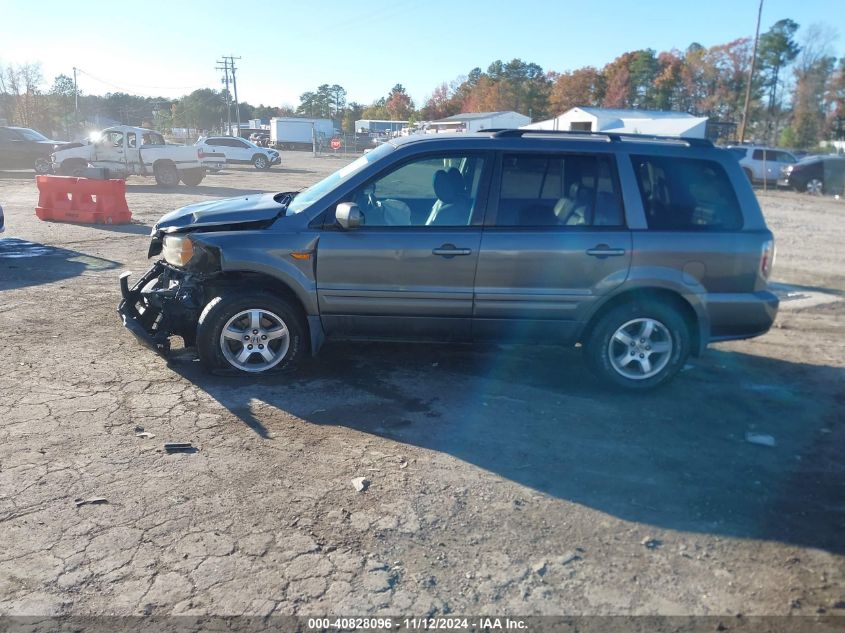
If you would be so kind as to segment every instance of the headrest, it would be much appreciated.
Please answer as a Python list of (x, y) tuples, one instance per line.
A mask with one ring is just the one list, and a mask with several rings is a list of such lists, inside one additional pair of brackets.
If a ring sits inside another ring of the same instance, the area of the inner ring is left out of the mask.
[(445, 203), (453, 203), (459, 199), (463, 192), (463, 180), (459, 171), (453, 167), (448, 172), (442, 169), (435, 172), (433, 179), (433, 185), (434, 191), (438, 199)]

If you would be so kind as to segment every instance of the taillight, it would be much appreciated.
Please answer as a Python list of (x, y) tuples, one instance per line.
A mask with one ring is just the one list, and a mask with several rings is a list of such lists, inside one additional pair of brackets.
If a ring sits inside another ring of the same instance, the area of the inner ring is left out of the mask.
[(760, 272), (763, 278), (767, 280), (769, 279), (774, 263), (775, 256), (776, 254), (774, 242), (773, 240), (767, 240), (762, 247), (760, 266)]
[(202, 159), (206, 157), (206, 154), (203, 149), (201, 149), (201, 148), (197, 150), (197, 155), (199, 159)]

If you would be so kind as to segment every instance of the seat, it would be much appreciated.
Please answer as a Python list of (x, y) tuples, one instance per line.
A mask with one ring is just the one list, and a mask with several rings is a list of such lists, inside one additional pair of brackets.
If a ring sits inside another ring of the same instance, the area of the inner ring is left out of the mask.
[(445, 226), (465, 226), (469, 224), (471, 208), (470, 200), (466, 193), (463, 178), (459, 170), (453, 167), (448, 170), (438, 170), (433, 177), (433, 188), (437, 199), (426, 222), (426, 225)]
[(591, 219), (593, 196), (593, 188), (582, 185), (576, 182), (571, 185), (569, 192), (569, 196), (560, 199), (554, 207), (554, 212), (557, 217), (560, 224), (570, 226), (586, 225), (590, 223)]

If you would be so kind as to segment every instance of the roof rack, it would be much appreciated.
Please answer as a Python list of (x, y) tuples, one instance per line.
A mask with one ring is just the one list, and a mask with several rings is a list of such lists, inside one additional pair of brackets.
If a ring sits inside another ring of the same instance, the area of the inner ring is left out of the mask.
[(683, 143), (692, 147), (713, 147), (712, 142), (707, 139), (650, 135), (623, 133), (555, 130), (527, 129), (514, 129), (494, 128), (478, 130), (483, 133), (491, 133), (493, 137), (500, 138), (521, 137), (527, 135), (552, 136), (568, 136), (574, 138), (591, 138), (597, 140), (604, 140), (608, 142), (636, 142)]

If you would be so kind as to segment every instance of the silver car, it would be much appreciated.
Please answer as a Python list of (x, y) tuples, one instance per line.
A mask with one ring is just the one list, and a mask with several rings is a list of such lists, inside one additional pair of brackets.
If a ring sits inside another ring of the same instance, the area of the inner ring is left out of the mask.
[(195, 348), (203, 365), (215, 371), (260, 374), (290, 368), (305, 354), (316, 354), (325, 339), (401, 340), (453, 342), (512, 341), (582, 347), (588, 367), (611, 384), (642, 390), (665, 383), (680, 370), (689, 354), (701, 354), (710, 342), (759, 336), (771, 327), (779, 303), (768, 287), (775, 246), (755, 196), (735, 158), (704, 140), (502, 129), (472, 134), (418, 136), (390, 140), (304, 191), (250, 196), (193, 204), (164, 216), (154, 225), (149, 255), (158, 259), (131, 289), (125, 272), (121, 277), (122, 302), (118, 308), (126, 326), (144, 343), (166, 355), (174, 335)]
[(779, 149), (769, 147), (749, 145), (742, 145), (738, 146), (729, 146), (725, 148), (738, 159), (743, 171), (750, 182), (755, 183), (777, 184), (778, 180), (782, 178), (782, 173), (787, 167), (796, 163), (798, 159), (789, 152)]

